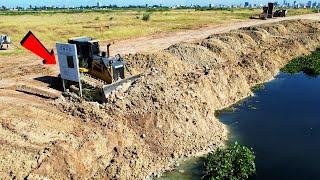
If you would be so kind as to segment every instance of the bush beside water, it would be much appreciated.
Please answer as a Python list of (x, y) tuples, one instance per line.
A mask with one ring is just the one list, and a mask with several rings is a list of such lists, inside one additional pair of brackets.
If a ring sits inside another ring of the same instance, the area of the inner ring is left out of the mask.
[(252, 150), (244, 146), (243, 146), (236, 143), (225, 150), (220, 148), (215, 151), (210, 153), (205, 160), (204, 165), (204, 179), (217, 180), (242, 180), (247, 179), (251, 176), (256, 173), (255, 160), (255, 156)]
[(296, 73), (303, 72), (308, 75), (311, 76), (316, 76), (320, 75), (320, 48), (319, 48), (311, 54), (307, 56), (301, 57), (296, 58), (289, 62), (285, 67), (281, 69), (282, 72), (289, 73)]

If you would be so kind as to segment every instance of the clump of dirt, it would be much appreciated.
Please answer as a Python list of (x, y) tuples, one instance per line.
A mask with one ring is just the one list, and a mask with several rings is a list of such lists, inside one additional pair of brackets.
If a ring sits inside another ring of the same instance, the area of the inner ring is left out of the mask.
[(129, 55), (125, 57), (129, 67), (134, 74), (141, 72), (147, 74), (124, 90), (114, 93), (107, 99), (107, 103), (103, 104), (88, 102), (71, 95), (58, 100), (54, 103), (64, 114), (68, 114), (75, 130), (69, 133), (73, 139), (66, 138), (48, 146), (49, 150), (42, 155), (40, 163), (27, 173), (29, 177), (72, 178), (90, 178), (143, 179), (151, 175), (156, 175), (163, 170), (168, 169), (177, 160), (213, 150), (218, 146), (222, 146), (227, 138), (227, 129), (215, 116), (215, 111), (226, 107), (252, 94), (250, 88), (256, 85), (270, 80), (279, 70), (293, 58), (301, 55), (308, 54), (318, 46), (320, 41), (320, 21), (295, 20), (241, 29), (222, 34), (212, 35), (208, 38), (190, 43), (182, 43), (174, 45), (160, 52), (149, 54), (139, 54)]

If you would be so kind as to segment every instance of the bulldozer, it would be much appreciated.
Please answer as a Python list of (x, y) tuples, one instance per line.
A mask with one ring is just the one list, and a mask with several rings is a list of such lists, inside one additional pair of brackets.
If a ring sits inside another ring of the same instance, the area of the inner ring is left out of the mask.
[(268, 3), (268, 13), (267, 17), (269, 18), (273, 18), (274, 4), (275, 3)]
[(263, 20), (267, 20), (269, 18), (273, 18), (274, 12), (273, 14), (274, 8), (274, 3), (268, 3), (268, 6), (264, 6), (263, 8), (263, 12), (259, 15), (259, 18)]
[(259, 15), (259, 18), (262, 20), (267, 20), (268, 18), (279, 17), (286, 17), (287, 13), (287, 10), (281, 9), (283, 10), (275, 10), (274, 12), (274, 3), (268, 3), (268, 6), (264, 6), (263, 8), (263, 12)]
[(11, 42), (10, 37), (8, 35), (4, 34), (2, 35), (0, 35), (0, 50), (5, 50), (9, 49)]
[[(125, 61), (123, 59), (119, 54), (115, 56), (110, 56), (110, 48), (111, 44), (107, 44), (106, 51), (101, 51), (100, 48), (99, 40), (88, 37), (77, 37), (68, 39), (68, 44), (73, 44), (76, 46), (79, 68), (81, 75), (82, 73), (81, 80), (86, 82), (88, 84), (97, 89), (102, 89), (103, 94), (106, 99), (111, 93), (124, 84), (133, 82), (141, 76), (141, 74), (133, 76), (126, 65)], [(126, 74), (130, 74), (130, 77), (126, 78)]]
[(77, 38), (72, 38), (68, 40), (68, 44), (74, 44), (76, 45), (79, 62), (80, 73), (87, 73), (94, 77), (102, 80), (108, 84), (112, 84), (112, 83), (125, 78), (125, 64), (123, 60), (119, 54), (113, 57), (110, 57), (110, 44), (107, 45), (107, 52), (101, 52), (100, 50), (99, 41), (89, 37), (79, 37)]
[(287, 13), (287, 10), (276, 10), (274, 13), (274, 17), (286, 17)]
[(260, 15), (259, 18), (263, 20), (267, 20), (268, 16), (268, 7), (263, 7), (263, 11)]

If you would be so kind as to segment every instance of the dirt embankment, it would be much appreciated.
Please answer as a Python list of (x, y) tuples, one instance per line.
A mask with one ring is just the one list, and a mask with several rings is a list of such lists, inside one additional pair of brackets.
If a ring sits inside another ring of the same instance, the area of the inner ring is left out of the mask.
[[(296, 56), (307, 54), (318, 46), (320, 41), (320, 22), (304, 20), (296, 20), (240, 29), (225, 33), (211, 36), (205, 39), (189, 43), (176, 44), (161, 52), (150, 54), (138, 54), (125, 56), (130, 68), (134, 72), (143, 72), (147, 74), (126, 90), (117, 92), (111, 96), (106, 104), (101, 104), (85, 102), (74, 97), (62, 98), (54, 102), (50, 116), (54, 124), (48, 127), (40, 121), (32, 122), (37, 114), (27, 114), (31, 122), (27, 136), (23, 126), (16, 126), (14, 122), (2, 120), (0, 128), (0, 137), (5, 146), (1, 146), (1, 153), (0, 164), (5, 165), (0, 167), (1, 176), (8, 177), (50, 178), (57, 179), (73, 178), (78, 179), (91, 178), (143, 179), (152, 173), (168, 167), (175, 160), (184, 157), (211, 150), (221, 145), (227, 137), (226, 127), (215, 118), (214, 112), (232, 104), (243, 98), (252, 94), (250, 87), (269, 80), (276, 74), (283, 65)], [(40, 104), (34, 104), (28, 107), (20, 106), (28, 109), (32, 112)], [(41, 117), (47, 122), (50, 118), (43, 118), (49, 116), (44, 109)], [(57, 118), (63, 115), (69, 119)], [(4, 136), (11, 133), (12, 137)], [(50, 107), (50, 102), (44, 104)]]

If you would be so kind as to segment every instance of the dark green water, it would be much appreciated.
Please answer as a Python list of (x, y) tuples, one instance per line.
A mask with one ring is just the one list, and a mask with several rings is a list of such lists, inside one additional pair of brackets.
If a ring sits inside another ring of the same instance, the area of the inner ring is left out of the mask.
[[(320, 180), (320, 78), (309, 77), (301, 73), (292, 75), (281, 73), (271, 82), (266, 84), (264, 88), (255, 92), (255, 96), (247, 99), (241, 103), (235, 106), (236, 111), (224, 113), (219, 117), (221, 121), (229, 126), (232, 136), (230, 142), (237, 141), (254, 149), (256, 156), (257, 173), (253, 180)], [(180, 171), (175, 171), (164, 174), (163, 179), (199, 179), (201, 176), (201, 161), (197, 160), (191, 160), (184, 163), (179, 167)]]

